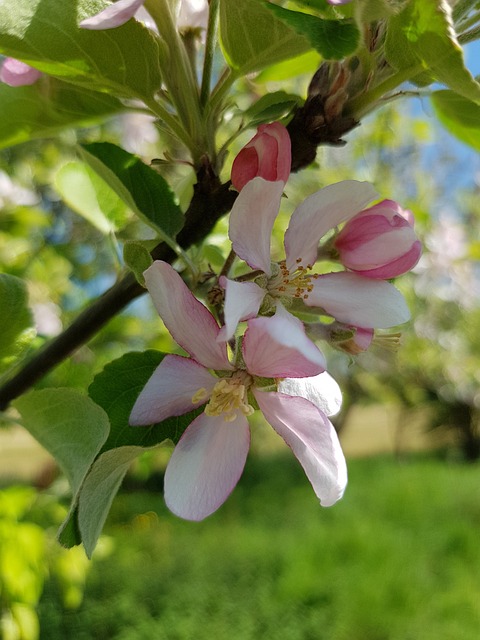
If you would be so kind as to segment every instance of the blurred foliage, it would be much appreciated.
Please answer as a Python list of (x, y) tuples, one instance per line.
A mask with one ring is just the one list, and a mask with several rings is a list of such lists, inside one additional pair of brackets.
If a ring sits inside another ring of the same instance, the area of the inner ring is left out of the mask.
[(120, 493), (113, 506), (106, 529), (114, 546), (110, 554), (102, 559), (96, 552), (82, 605), (75, 611), (64, 611), (55, 583), (47, 582), (39, 607), (42, 638), (88, 640), (180, 640), (220, 638), (247, 640), (278, 637), (287, 640), (459, 640), (476, 640), (480, 621), (478, 574), (480, 570), (477, 535), (480, 522), (478, 477), (476, 469), (431, 458), (412, 458), (404, 465), (387, 458), (353, 460), (349, 462), (350, 484), (344, 499), (331, 509), (321, 509), (293, 455), (273, 457), (251, 455), (245, 472), (230, 500), (207, 521), (193, 525), (172, 516), (163, 505), (160, 486), (155, 493)]
[(40, 494), (32, 487), (14, 486), (0, 490), (0, 637), (4, 640), (36, 640), (41, 636), (37, 609), (46, 578), (57, 585), (59, 601), (67, 611), (78, 608), (82, 600), (89, 563), (81, 546), (69, 551), (59, 547), (55, 540), (55, 530), (65, 513), (54, 495)]

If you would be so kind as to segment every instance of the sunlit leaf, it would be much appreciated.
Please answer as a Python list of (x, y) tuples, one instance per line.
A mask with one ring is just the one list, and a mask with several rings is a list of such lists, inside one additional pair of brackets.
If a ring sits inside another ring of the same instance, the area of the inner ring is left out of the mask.
[(92, 224), (103, 233), (107, 234), (120, 228), (127, 222), (128, 218), (127, 208), (125, 204), (111, 188), (98, 175), (90, 166), (85, 163), (77, 161), (72, 161), (60, 168), (55, 177), (55, 187), (68, 206)]
[(241, 75), (254, 71), (260, 70), (270, 65), (299, 55), (308, 51), (311, 47), (306, 38), (298, 34), (283, 22), (275, 17), (264, 4), (256, 0), (223, 0), (220, 4), (220, 31), (222, 48), (229, 65)]
[(473, 77), (465, 65), (463, 51), (456, 38), (448, 4), (445, 0), (438, 0), (426, 2), (422, 0), (411, 0), (402, 12), (389, 20), (386, 43), (386, 57), (393, 67), (400, 70), (412, 69), (412, 78), (426, 70), (435, 79), (466, 98), (480, 104), (480, 85)]
[(160, 233), (173, 238), (182, 227), (184, 220), (181, 210), (176, 201), (175, 195), (163, 177), (136, 156), (111, 143), (104, 142), (84, 145), (80, 148), (81, 155), (90, 166), (116, 193), (123, 200), (127, 206), (146, 222)]
[(155, 35), (136, 20), (131, 20), (118, 29), (95, 31), (78, 28), (78, 22), (98, 12), (108, 4), (101, 0), (27, 0), (3, 1), (0, 5), (0, 53), (19, 59), (46, 73), (90, 89), (99, 89), (125, 96), (151, 98), (160, 86), (161, 80), (159, 65), (159, 43)]

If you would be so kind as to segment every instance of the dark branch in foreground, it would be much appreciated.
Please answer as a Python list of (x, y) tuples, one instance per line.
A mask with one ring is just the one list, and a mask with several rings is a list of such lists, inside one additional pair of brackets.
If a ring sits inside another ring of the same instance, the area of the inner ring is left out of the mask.
[[(26, 391), (73, 352), (95, 335), (102, 327), (133, 300), (146, 292), (130, 272), (85, 309), (66, 330), (43, 347), (8, 381), (0, 389), (0, 410), (5, 410), (14, 399)], [(342, 107), (327, 77), (327, 68), (322, 65), (313, 78), (305, 104), (297, 110), (288, 128), (292, 144), (292, 172), (307, 167), (315, 158), (317, 146), (321, 144), (339, 145), (344, 144), (340, 137), (359, 124), (351, 118), (345, 118), (341, 116)], [(198, 171), (193, 197), (185, 216), (186, 224), (177, 237), (177, 241), (184, 250), (206, 238), (218, 219), (231, 210), (237, 194), (229, 189), (231, 183), (221, 184), (208, 163)], [(152, 258), (172, 262), (176, 254), (162, 242), (152, 252)]]

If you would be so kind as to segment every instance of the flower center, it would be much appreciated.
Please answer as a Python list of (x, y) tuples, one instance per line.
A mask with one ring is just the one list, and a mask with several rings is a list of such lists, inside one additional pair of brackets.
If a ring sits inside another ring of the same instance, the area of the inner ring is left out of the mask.
[(231, 378), (224, 378), (215, 384), (208, 403), (205, 408), (205, 414), (209, 416), (216, 416), (223, 415), (225, 422), (233, 422), (237, 417), (239, 411), (246, 416), (253, 414), (254, 408), (248, 404), (247, 397), (247, 392), (252, 382), (251, 378), (245, 371), (236, 371)]
[(302, 299), (307, 299), (313, 288), (311, 280), (317, 278), (317, 274), (312, 274), (308, 272), (312, 269), (312, 265), (301, 266), (301, 259), (297, 259), (297, 267), (291, 270), (286, 267), (285, 261), (278, 262), (278, 271), (272, 275), (267, 284), (267, 288), (270, 294), (274, 297), (292, 297)]

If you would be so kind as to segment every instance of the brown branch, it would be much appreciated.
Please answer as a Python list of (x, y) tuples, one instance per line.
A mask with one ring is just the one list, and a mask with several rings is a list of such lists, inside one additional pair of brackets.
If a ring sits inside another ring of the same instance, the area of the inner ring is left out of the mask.
[[(5, 410), (10, 402), (30, 388), (40, 379), (92, 337), (130, 302), (145, 292), (130, 273), (120, 280), (82, 312), (66, 330), (43, 347), (9, 380), (0, 389), (0, 410)], [(297, 171), (309, 165), (315, 158), (317, 146), (321, 144), (340, 145), (345, 143), (340, 137), (359, 124), (351, 118), (343, 118), (342, 113), (345, 96), (342, 85), (343, 78), (338, 74), (332, 79), (331, 69), (325, 62), (313, 77), (305, 104), (297, 110), (288, 128), (292, 144), (292, 171)], [(229, 189), (231, 183), (221, 184), (207, 161), (198, 173), (192, 201), (185, 215), (186, 223), (177, 238), (179, 245), (185, 249), (203, 240), (212, 229), (217, 220), (231, 209), (237, 194)], [(172, 251), (162, 242), (152, 252), (152, 257), (170, 262), (176, 257)]]

